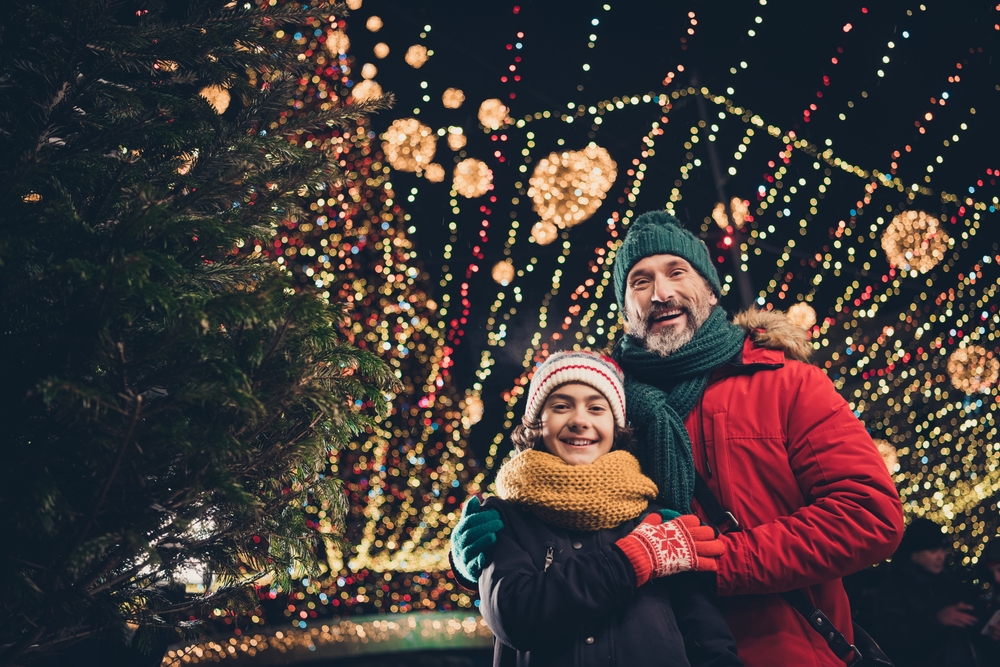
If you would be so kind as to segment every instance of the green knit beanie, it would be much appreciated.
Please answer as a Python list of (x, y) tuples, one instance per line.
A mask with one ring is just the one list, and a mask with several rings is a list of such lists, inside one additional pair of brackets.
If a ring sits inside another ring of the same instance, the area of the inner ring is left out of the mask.
[(650, 211), (639, 216), (630, 224), (625, 238), (616, 255), (614, 262), (614, 278), (616, 298), (620, 307), (624, 308), (624, 300), (627, 277), (630, 271), (636, 263), (647, 257), (660, 254), (671, 254), (687, 260), (706, 281), (716, 296), (720, 296), (721, 288), (718, 274), (714, 266), (707, 247), (704, 242), (682, 227), (675, 217), (664, 211)]

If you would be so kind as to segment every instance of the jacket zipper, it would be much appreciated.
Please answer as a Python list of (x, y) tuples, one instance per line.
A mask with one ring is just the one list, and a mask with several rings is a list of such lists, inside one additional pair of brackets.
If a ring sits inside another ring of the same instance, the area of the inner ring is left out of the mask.
[(547, 570), (553, 561), (554, 547), (552, 546), (548, 546), (545, 558), (543, 572)]
[(707, 431), (704, 419), (702, 402), (699, 398), (698, 406), (699, 410), (699, 421), (701, 428), (702, 446), (707, 479), (713, 477), (713, 472), (710, 463), (707, 445)]

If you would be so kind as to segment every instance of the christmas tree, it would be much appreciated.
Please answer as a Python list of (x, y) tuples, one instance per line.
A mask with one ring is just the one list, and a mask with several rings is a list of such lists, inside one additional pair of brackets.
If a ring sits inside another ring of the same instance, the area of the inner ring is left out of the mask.
[[(94, 2), (14, 2), (5, 6), (0, 58), (0, 276), (3, 345), (7, 355), (1, 401), (8, 457), (1, 475), (0, 513), (6, 545), (0, 577), (0, 664), (21, 664), (89, 637), (110, 637), (153, 646), (160, 631), (192, 629), (209, 610), (254, 608), (250, 584), (319, 575), (324, 566), (316, 557), (343, 535), (345, 505), (340, 483), (327, 467), (330, 456), (384, 413), (395, 379), (377, 355), (353, 345), (345, 305), (299, 285), (262, 253), (280, 222), (304, 215), (303, 203), (318, 193), (331, 199), (347, 187), (337, 162), (286, 139), (351, 126), (390, 100), (377, 96), (362, 103), (333, 102), (289, 119), (282, 110), (305, 72), (298, 51), (279, 36), (343, 8), (292, 3)], [(302, 508), (322, 502), (329, 516), (322, 534)], [(184, 583), (203, 578), (211, 588), (207, 595), (185, 596)]]

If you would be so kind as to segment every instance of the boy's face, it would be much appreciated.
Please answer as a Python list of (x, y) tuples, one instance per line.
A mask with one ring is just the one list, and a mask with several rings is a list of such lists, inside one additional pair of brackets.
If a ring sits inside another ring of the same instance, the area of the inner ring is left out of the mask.
[(560, 458), (569, 465), (589, 465), (611, 450), (614, 439), (615, 424), (613, 413), (607, 400), (601, 393), (589, 385), (578, 383), (568, 383), (553, 390), (546, 399), (541, 412), (542, 436), (546, 451)]

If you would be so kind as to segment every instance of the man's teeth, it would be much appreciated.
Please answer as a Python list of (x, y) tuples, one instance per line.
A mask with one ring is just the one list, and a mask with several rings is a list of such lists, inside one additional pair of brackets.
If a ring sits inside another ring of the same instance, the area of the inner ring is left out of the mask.
[(678, 317), (683, 313), (679, 308), (674, 310), (664, 311), (658, 314), (654, 317), (654, 321), (662, 321)]

